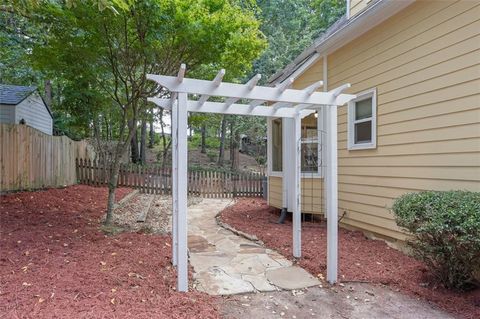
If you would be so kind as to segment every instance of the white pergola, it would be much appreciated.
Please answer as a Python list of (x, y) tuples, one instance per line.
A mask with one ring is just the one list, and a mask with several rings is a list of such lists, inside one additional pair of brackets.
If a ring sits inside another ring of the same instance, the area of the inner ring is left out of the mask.
[[(147, 79), (155, 81), (162, 87), (170, 91), (170, 99), (154, 97), (147, 99), (164, 109), (171, 110), (172, 140), (172, 174), (173, 220), (172, 224), (173, 250), (173, 263), (177, 268), (177, 291), (187, 292), (188, 288), (187, 217), (187, 185), (188, 181), (187, 170), (188, 165), (187, 146), (187, 122), (188, 112), (196, 112), (284, 118), (284, 131), (292, 138), (283, 150), (283, 154), (288, 154), (289, 161), (283, 161), (283, 188), (293, 200), (293, 257), (301, 257), (301, 162), (300, 158), (301, 136), (301, 119), (323, 108), (327, 119), (327, 169), (326, 173), (327, 223), (327, 280), (331, 283), (337, 282), (338, 255), (337, 257), (338, 231), (337, 168), (337, 107), (343, 105), (357, 96), (341, 93), (351, 85), (347, 84), (327, 92), (316, 92), (323, 84), (321, 80), (302, 90), (289, 89), (295, 79), (291, 78), (274, 88), (256, 85), (262, 75), (256, 75), (245, 84), (228, 83), (222, 82), (225, 70), (221, 70), (212, 81), (185, 78), (186, 65), (182, 64), (177, 76), (169, 76), (148, 74)], [(225, 102), (214, 102), (208, 101), (210, 97), (223, 97)], [(189, 99), (189, 94), (198, 98), (194, 100)]]

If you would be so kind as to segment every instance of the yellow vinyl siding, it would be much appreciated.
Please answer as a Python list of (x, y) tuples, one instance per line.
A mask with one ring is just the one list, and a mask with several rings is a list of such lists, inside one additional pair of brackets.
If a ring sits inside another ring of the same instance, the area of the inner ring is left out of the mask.
[(371, 0), (347, 0), (350, 1), (350, 17), (352, 17), (359, 13), (366, 8)]
[[(323, 186), (322, 179), (318, 178), (302, 178), (301, 192), (302, 196), (301, 202), (302, 208), (302, 212), (306, 213), (323, 214)], [(282, 177), (270, 176), (269, 179), (269, 190), (268, 188), (269, 196), (269, 205), (278, 208), (282, 208)]]
[[(295, 81), (292, 86), (292, 88), (297, 89), (302, 89), (315, 82), (323, 79), (323, 59), (319, 58), (314, 65), (309, 68), (297, 79)], [(321, 87), (319, 90), (322, 91)]]
[(268, 203), (269, 205), (277, 208), (281, 208), (282, 206), (282, 179), (283, 178), (279, 177), (270, 176), (269, 178), (268, 191)]
[[(396, 225), (389, 209), (395, 198), (407, 192), (427, 190), (445, 190), (458, 189), (480, 191), (480, 1), (418, 1), (328, 56), (328, 88), (332, 89), (345, 83), (352, 83), (349, 93), (358, 93), (371, 88), (377, 88), (377, 149), (347, 151), (347, 107), (340, 107), (338, 116), (339, 214), (347, 213), (341, 223), (393, 238), (402, 240), (406, 237)], [(295, 87), (302, 88), (323, 78), (322, 61), (318, 61), (296, 80)]]

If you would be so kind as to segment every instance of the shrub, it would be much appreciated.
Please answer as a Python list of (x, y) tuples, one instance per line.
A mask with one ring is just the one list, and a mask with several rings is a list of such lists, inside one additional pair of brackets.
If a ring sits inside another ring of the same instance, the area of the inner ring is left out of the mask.
[(434, 276), (448, 288), (465, 289), (471, 288), (477, 284), (474, 277), (474, 273), (480, 265), (480, 192), (450, 191), (443, 192), (428, 191), (424, 192), (405, 194), (396, 200), (393, 206), (393, 211), (395, 215), (397, 224), (411, 232), (413, 236), (408, 242), (415, 256), (426, 263)]

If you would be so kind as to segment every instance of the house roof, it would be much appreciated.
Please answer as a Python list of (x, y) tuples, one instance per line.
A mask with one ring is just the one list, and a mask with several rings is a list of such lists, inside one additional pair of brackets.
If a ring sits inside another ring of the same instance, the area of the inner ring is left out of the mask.
[[(37, 87), (33, 86), (18, 86), (14, 85), (0, 84), (0, 104), (9, 105), (18, 105), (29, 96), (36, 91), (37, 91)], [(42, 96), (42, 101), (51, 117), (53, 118), (53, 115), (49, 107), (45, 102)]]
[(36, 87), (30, 86), (20, 86), (0, 84), (0, 104), (15, 105), (19, 104), (22, 101), (36, 90)]
[(386, 0), (376, 0), (369, 3), (368, 7), (358, 14), (349, 18), (345, 15), (343, 16), (322, 34), (307, 48), (290, 63), (284, 68), (273, 75), (268, 80), (268, 84), (273, 85), (278, 84), (291, 77), (297, 77), (305, 71), (321, 57), (332, 52), (363, 34), (414, 2), (415, 0), (392, 1)]

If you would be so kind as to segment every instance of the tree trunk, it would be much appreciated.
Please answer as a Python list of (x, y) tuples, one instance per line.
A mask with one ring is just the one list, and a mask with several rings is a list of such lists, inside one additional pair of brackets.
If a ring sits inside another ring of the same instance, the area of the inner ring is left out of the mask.
[(147, 163), (146, 162), (146, 143), (147, 123), (146, 119), (143, 119), (142, 122), (141, 127), (140, 146), (140, 162), (143, 164)]
[(152, 149), (154, 147), (155, 139), (154, 122), (154, 121), (153, 117), (154, 113), (152, 109), (151, 119), (150, 117), (149, 126), (149, 141), (148, 148)]
[(133, 136), (130, 143), (131, 143), (131, 161), (134, 163), (138, 163), (139, 161), (139, 152), (138, 145), (137, 134), (136, 129), (134, 133), (133, 131)]
[(225, 145), (225, 137), (226, 133), (227, 117), (224, 115), (223, 115), (221, 123), (220, 139), (219, 154), (218, 161), (218, 165), (221, 166), (224, 164), (224, 160), (225, 154), (224, 155)]
[[(113, 159), (110, 164), (108, 187), (109, 192), (108, 194), (107, 207), (106, 218), (104, 223), (107, 227), (111, 224), (113, 216), (114, 211), (115, 199), (115, 191), (117, 187), (118, 177), (121, 163), (121, 159), (126, 155), (127, 151), (127, 147), (131, 142), (137, 130), (136, 124), (136, 120), (134, 121), (129, 121), (128, 125), (129, 131), (128, 135), (125, 141), (121, 143), (119, 139), (113, 155)], [(120, 136), (121, 138), (123, 135), (123, 129), (121, 129)]]
[(108, 195), (107, 208), (107, 212), (105, 222), (104, 224), (108, 226), (109, 225), (111, 224), (113, 216), (115, 201), (115, 191), (117, 187), (118, 178), (120, 165), (120, 161), (121, 160), (117, 159), (112, 164), (110, 171), (110, 176), (108, 184), (108, 188), (109, 192)]
[(201, 133), (201, 153), (205, 154), (206, 152), (206, 124), (204, 123), (202, 124)]
[(45, 80), (44, 84), (45, 86), (45, 94), (44, 98), (45, 102), (49, 108), (50, 107), (52, 106), (52, 88), (51, 81), (49, 80)]
[(230, 153), (231, 169), (234, 170), (238, 170), (239, 166), (239, 155), (238, 142), (239, 138), (238, 133), (235, 129), (235, 117), (232, 117), (232, 119), (230, 123), (230, 129), (231, 133), (230, 138)]

